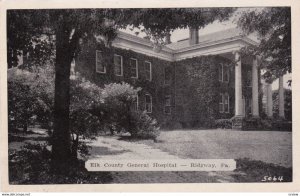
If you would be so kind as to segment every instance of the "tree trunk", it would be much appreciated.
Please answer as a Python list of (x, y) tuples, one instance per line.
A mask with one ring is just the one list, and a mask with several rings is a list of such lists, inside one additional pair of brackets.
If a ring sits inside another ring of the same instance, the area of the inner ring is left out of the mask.
[(72, 141), (72, 153), (71, 151), (72, 155), (72, 159), (74, 160), (77, 160), (77, 154), (79, 142), (79, 135), (76, 135), (76, 139), (75, 137)]
[(23, 132), (26, 133), (27, 132), (27, 128), (28, 128), (26, 121), (23, 125)]
[(55, 74), (55, 80), (54, 115), (54, 121), (52, 147), (52, 167), (53, 171), (57, 173), (61, 173), (66, 172), (70, 165), (72, 159), (71, 148), (71, 141), (69, 127), (69, 117), (70, 95), (70, 71), (72, 56), (69, 45), (69, 39), (70, 31), (64, 25), (60, 25), (62, 26), (56, 31), (56, 51)]

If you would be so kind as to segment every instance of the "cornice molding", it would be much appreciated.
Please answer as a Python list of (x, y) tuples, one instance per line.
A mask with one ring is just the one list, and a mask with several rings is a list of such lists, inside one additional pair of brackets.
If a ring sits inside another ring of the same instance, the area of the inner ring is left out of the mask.
[[(160, 52), (153, 52), (153, 44), (148, 40), (120, 31), (118, 31), (117, 39), (113, 43), (114, 46), (117, 47), (130, 50), (150, 56), (156, 57), (164, 60), (171, 61), (176, 61), (184, 59), (182, 56), (189, 58), (198, 56), (205, 55), (216, 54), (220, 54), (234, 50), (239, 50), (242, 46), (252, 45), (257, 46), (259, 43), (245, 36), (241, 35), (221, 40), (201, 43), (176, 50), (171, 49), (166, 46), (163, 46)], [(239, 46), (232, 47), (232, 43), (237, 43)], [(205, 53), (203, 50), (207, 47), (209, 51)], [(228, 43), (228, 48), (224, 47)], [(185, 54), (191, 52), (191, 55)], [(212, 47), (216, 47), (213, 50)]]

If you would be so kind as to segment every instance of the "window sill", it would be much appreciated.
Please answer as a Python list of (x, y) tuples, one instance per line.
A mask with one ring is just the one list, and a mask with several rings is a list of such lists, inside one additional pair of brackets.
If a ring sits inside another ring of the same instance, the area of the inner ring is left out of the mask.
[(96, 71), (96, 73), (101, 74), (106, 74), (106, 72), (102, 72)]

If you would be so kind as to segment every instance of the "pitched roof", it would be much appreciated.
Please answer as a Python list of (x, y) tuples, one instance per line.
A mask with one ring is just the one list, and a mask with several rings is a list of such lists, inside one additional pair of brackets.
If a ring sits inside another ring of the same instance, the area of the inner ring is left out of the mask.
[[(199, 37), (199, 44), (207, 43), (212, 42), (228, 39), (243, 35), (242, 31), (236, 28), (230, 28), (232, 29), (227, 29), (225, 30), (212, 33), (200, 36)], [(167, 45), (165, 46), (173, 50), (178, 50), (190, 46), (189, 43), (189, 38), (187, 38), (185, 39), (180, 40), (177, 42), (175, 42)], [(200, 31), (199, 31), (200, 33), (202, 32)]]

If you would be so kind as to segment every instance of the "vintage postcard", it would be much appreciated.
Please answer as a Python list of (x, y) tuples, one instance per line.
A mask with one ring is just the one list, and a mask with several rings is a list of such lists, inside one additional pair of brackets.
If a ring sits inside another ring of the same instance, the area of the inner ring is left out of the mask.
[(297, 192), (300, 188), (299, 167), (299, 130), (298, 103), (299, 73), (299, 13), (300, 3), (294, 0), (284, 1), (245, 1), (238, 3), (234, 1), (154, 1), (140, 2), (135, 0), (125, 1), (24, 1), (1, 1), (1, 163), (1, 190), (10, 192), (61, 191), (239, 191)]

